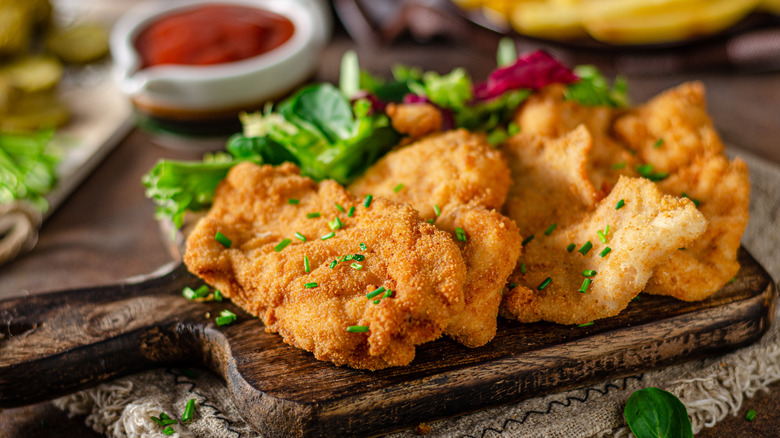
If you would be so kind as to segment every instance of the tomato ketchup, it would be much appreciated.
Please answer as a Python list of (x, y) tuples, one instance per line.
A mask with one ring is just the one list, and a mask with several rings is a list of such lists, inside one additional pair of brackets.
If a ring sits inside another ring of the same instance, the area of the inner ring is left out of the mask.
[(143, 67), (171, 64), (188, 65), (209, 65), (233, 62), (263, 54), (283, 44), (294, 34), (294, 24), (284, 16), (263, 9), (229, 4), (215, 4), (202, 6), (172, 13), (153, 22), (141, 31), (135, 42), (136, 48), (142, 59)]

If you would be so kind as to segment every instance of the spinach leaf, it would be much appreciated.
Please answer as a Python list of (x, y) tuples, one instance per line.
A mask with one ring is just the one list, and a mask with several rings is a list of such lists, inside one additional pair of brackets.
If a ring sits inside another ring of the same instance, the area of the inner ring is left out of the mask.
[(322, 133), (329, 143), (334, 143), (338, 140), (348, 139), (351, 135), (352, 123), (354, 119), (349, 101), (345, 97), (337, 88), (330, 84), (324, 83), (306, 87), (288, 100), (279, 109), (280, 113), (289, 121), (309, 131)]
[(649, 387), (633, 393), (629, 398), (624, 409), (624, 416), (633, 434), (638, 438), (693, 438), (691, 423), (685, 407), (677, 397), (666, 391), (653, 387)]

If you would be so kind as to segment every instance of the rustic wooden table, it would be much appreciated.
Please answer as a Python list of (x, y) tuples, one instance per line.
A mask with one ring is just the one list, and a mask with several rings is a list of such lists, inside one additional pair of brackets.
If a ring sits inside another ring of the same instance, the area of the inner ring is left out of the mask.
[[(144, 132), (134, 129), (102, 164), (44, 224), (36, 248), (9, 265), (0, 268), (0, 299), (61, 289), (111, 283), (127, 277), (148, 273), (173, 259), (155, 220), (153, 203), (145, 198), (140, 178), (160, 158), (197, 159), (199, 152), (166, 149), (154, 144)], [(741, 147), (780, 165), (780, 72), (751, 74), (717, 71), (705, 71), (648, 76), (628, 76), (633, 102), (640, 102), (660, 91), (687, 80), (700, 79), (707, 87), (711, 114), (725, 142)], [(350, 48), (357, 48), (362, 66), (374, 72), (387, 72), (394, 63), (410, 64), (446, 72), (457, 66), (465, 66), (475, 78), (484, 77), (495, 64), (494, 53), (497, 37), (475, 29), (478, 34), (469, 45), (454, 45), (438, 42), (422, 45), (406, 42), (379, 50), (358, 47), (342, 32), (338, 32), (322, 56), (321, 67), (315, 80), (337, 81), (341, 53)], [(0, 428), (7, 437), (88, 437), (97, 435), (83, 425), (83, 418), (70, 419), (48, 403), (0, 411)], [(775, 384), (769, 393), (762, 393), (745, 402), (740, 415), (727, 418), (714, 428), (703, 431), (699, 436), (774, 436), (780, 423), (780, 384)], [(760, 412), (753, 422), (744, 421), (744, 413), (751, 408)]]

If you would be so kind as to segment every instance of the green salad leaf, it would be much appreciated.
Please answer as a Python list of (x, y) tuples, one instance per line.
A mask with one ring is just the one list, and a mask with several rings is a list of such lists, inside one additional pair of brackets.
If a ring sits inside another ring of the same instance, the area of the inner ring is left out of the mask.
[(596, 67), (591, 65), (582, 65), (576, 67), (572, 72), (581, 79), (573, 83), (567, 85), (564, 96), (567, 100), (572, 100), (587, 106), (598, 106), (627, 107), (629, 103), (627, 95), (627, 82), (622, 77), (617, 77), (611, 86), (606, 77), (602, 75)]
[(504, 40), (500, 46), (497, 59), (500, 66), (481, 84), (474, 84), (465, 69), (457, 68), (445, 74), (402, 65), (393, 67), (391, 80), (360, 70), (356, 53), (348, 50), (342, 59), (339, 87), (325, 83), (307, 85), (275, 106), (268, 105), (264, 110), (239, 116), (244, 130), (227, 140), (226, 151), (194, 163), (162, 160), (142, 178), (148, 195), (158, 206), (158, 217), (170, 217), (177, 226), (181, 226), (186, 211), (207, 208), (212, 201), (214, 189), (236, 162), (247, 161), (276, 165), (287, 161), (296, 164), (304, 175), (317, 180), (332, 179), (342, 184), (348, 184), (401, 141), (402, 136), (392, 126), (384, 108), (389, 102), (431, 103), (442, 111), (443, 130), (459, 127), (488, 133), (488, 141), (496, 146), (518, 130), (512, 119), (516, 110), (533, 91), (551, 83), (566, 83), (566, 97), (586, 105), (622, 106), (626, 103), (625, 83), (617, 80), (613, 86), (593, 67), (579, 69), (576, 75), (548, 54), (538, 51), (518, 59), (513, 41)]
[(57, 167), (61, 159), (60, 154), (51, 146), (50, 141), (53, 135), (53, 130), (26, 134), (14, 134), (0, 133), (0, 203), (10, 203), (20, 199), (29, 202), (40, 211), (46, 211), (49, 207), (45, 197), (55, 186), (57, 181)]
[(691, 423), (684, 405), (677, 397), (666, 391), (653, 387), (649, 387), (634, 392), (629, 398), (624, 409), (624, 416), (633, 434), (638, 438), (693, 438)]

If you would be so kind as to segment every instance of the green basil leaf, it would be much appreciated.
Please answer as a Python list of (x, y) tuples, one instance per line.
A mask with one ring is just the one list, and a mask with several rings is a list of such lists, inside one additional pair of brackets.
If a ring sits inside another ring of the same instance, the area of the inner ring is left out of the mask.
[(624, 409), (624, 416), (633, 434), (638, 438), (693, 438), (691, 423), (684, 404), (673, 394), (655, 387), (649, 387), (633, 393), (629, 398)]

